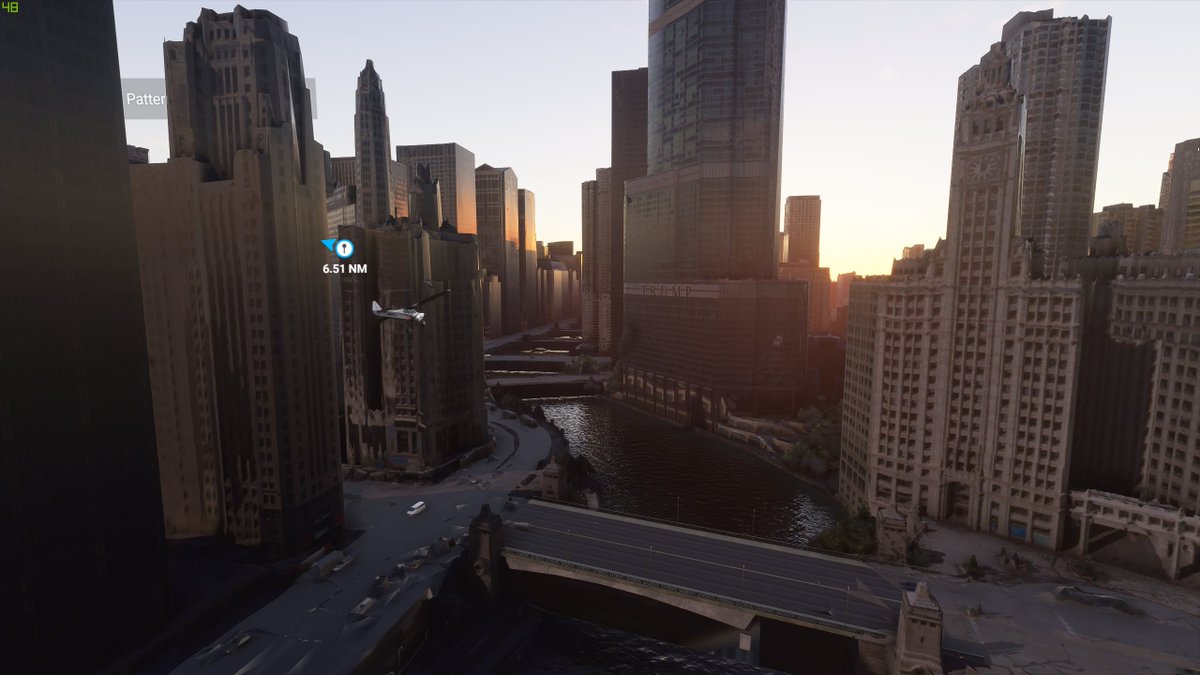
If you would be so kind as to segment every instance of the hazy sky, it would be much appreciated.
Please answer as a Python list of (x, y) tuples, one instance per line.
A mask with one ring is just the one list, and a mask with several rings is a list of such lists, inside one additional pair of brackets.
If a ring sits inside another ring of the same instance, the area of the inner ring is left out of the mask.
[[(1018, 11), (1053, 7), (1057, 16), (1113, 16), (1096, 204), (1154, 203), (1173, 144), (1200, 136), (1200, 58), (1196, 51), (1200, 2), (806, 2), (788, 2), (783, 127), (783, 194), (820, 194), (823, 202), (821, 257), (833, 272), (884, 273), (905, 244), (934, 242), (945, 233), (956, 79), (999, 39), (1002, 25)], [(267, 9), (282, 17), (299, 39), (307, 77), (317, 80), (315, 136), (335, 157), (353, 154), (354, 92), (357, 74), (370, 57), (384, 81), (393, 145), (457, 141), (475, 153), (477, 162), (514, 168), (520, 185), (537, 194), (537, 235), (542, 241), (580, 240), (580, 183), (609, 163), (610, 71), (646, 66), (648, 4), (642, 0), (425, 1), (243, 1), (248, 7)], [(162, 41), (181, 39), (186, 22), (196, 19), (202, 6), (231, 12), (233, 2), (117, 0), (114, 7), (123, 77), (162, 77)], [(128, 142), (150, 148), (152, 161), (165, 161), (168, 152), (166, 120), (127, 121)]]

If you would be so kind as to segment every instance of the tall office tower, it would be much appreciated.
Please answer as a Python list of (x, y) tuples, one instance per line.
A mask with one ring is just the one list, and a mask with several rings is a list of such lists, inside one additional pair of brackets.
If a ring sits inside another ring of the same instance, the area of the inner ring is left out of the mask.
[(622, 395), (632, 403), (693, 424), (714, 428), (729, 407), (795, 413), (804, 387), (806, 289), (803, 283), (776, 281), (775, 239), (779, 221), (779, 176), (785, 3), (781, 0), (674, 2), (655, 0), (649, 4), (647, 176), (625, 182), (624, 328), (620, 343)]
[(789, 235), (785, 232), (778, 232), (776, 235), (776, 258), (779, 263), (787, 262), (789, 253)]
[(381, 79), (376, 72), (372, 61), (368, 59), (358, 78), (354, 121), (355, 131), (355, 183), (357, 190), (357, 211), (362, 224), (369, 227), (383, 223), (392, 213), (393, 191), (390, 161), (390, 131)]
[[(1045, 153), (1022, 136), (1023, 102), (1011, 46), (1000, 42), (960, 78), (952, 163), (948, 238), (916, 258), (896, 260), (891, 277), (855, 281), (851, 288), (845, 385), (842, 477), (839, 494), (846, 505), (895, 506), (1053, 548), (1063, 546), (1067, 522), (1068, 473), (1075, 432), (1074, 418), (1085, 294), (1082, 279), (1047, 279), (1042, 269), (1050, 254), (1041, 244), (1068, 241), (1051, 232), (1037, 242), (1024, 239), (1030, 203), (1054, 201), (1058, 194), (1051, 185), (1026, 181), (1029, 152)], [(1023, 192), (1040, 185), (1041, 195)]]
[[(355, 259), (367, 263), (368, 273), (343, 275), (341, 285), (343, 313), (341, 331), (346, 397), (346, 463), (412, 475), (430, 471), (488, 442), (484, 400), (482, 291), (476, 237), (408, 221), (401, 225), (375, 228), (343, 227), (338, 235), (356, 243)], [(424, 306), (425, 324), (396, 320), (379, 320), (369, 309), (374, 300), (387, 307), (409, 306), (446, 289), (451, 293)]]
[(598, 189), (597, 180), (588, 180), (581, 183), (581, 230), (582, 246), (588, 253), (588, 258), (585, 262), (581, 279), (581, 316), (582, 338), (584, 342), (595, 345), (599, 343), (598, 296), (596, 285), (598, 256), (596, 238), (600, 234), (597, 219), (597, 196)]
[[(611, 145), (607, 195), (609, 202), (601, 216), (606, 219), (602, 226), (607, 232), (607, 268), (599, 272), (606, 280), (598, 289), (602, 314), (608, 317), (607, 327), (602, 327), (599, 347), (601, 352), (607, 354), (615, 350), (623, 333), (625, 203), (625, 186), (628, 181), (646, 175), (647, 164), (648, 94), (648, 67), (630, 70), (613, 71), (611, 83)], [(592, 250), (585, 246), (584, 250), (592, 257)]]
[(821, 200), (819, 196), (789, 196), (785, 202), (784, 229), (788, 236), (788, 254), (786, 262), (806, 265), (813, 268), (819, 267), (819, 254), (821, 211)]
[(5, 615), (0, 647), (5, 671), (33, 673), (91, 672), (109, 662), (138, 639), (162, 626), (168, 610), (167, 569), (146, 345), (141, 305), (112, 2), (50, 4), (0, 21), (0, 40), (8, 66), (0, 71), (0, 90), (9, 93), (0, 107), (0, 125), (15, 132), (0, 134), (0, 198), (5, 245), (0, 253), (0, 308), (9, 323), (0, 338), (0, 488), (5, 554), (0, 557), (0, 603)]
[(483, 163), (475, 171), (476, 216), (481, 264), (488, 274), (497, 274), (501, 285), (501, 326), (504, 334), (511, 334), (520, 330), (521, 294), (518, 192), (516, 175), (510, 167), (495, 168)]
[(582, 225), (583, 249), (587, 254), (581, 269), (581, 294), (584, 340), (596, 346), (599, 353), (608, 354), (613, 350), (616, 333), (614, 298), (620, 294), (613, 294), (614, 279), (619, 280), (622, 275), (615, 258), (611, 228), (623, 225), (612, 214), (612, 169), (604, 168), (596, 170), (596, 179), (582, 184)]
[(518, 268), (520, 309), (521, 323), (524, 328), (539, 325), (537, 295), (536, 224), (536, 204), (534, 192), (524, 189), (518, 189)]
[(169, 162), (131, 167), (155, 419), (168, 534), (179, 536), (220, 534), (246, 545), (263, 545), (279, 555), (301, 550), (333, 534), (342, 524), (342, 498), (328, 279), (321, 264), (337, 260), (318, 243), (326, 234), (324, 152), (312, 137), (311, 114), (298, 41), (282, 19), (268, 12), (238, 8), (227, 14), (203, 9), (197, 21), (187, 25), (183, 40), (164, 42), (171, 146)]
[(1170, 164), (1169, 179), (1165, 180), (1166, 203), (1162, 205), (1164, 214), (1163, 231), (1163, 250), (1167, 253), (1179, 253), (1185, 251), (1200, 250), (1200, 137), (1179, 143), (1175, 148)]
[(1120, 240), (1112, 242), (1120, 254), (1141, 254), (1159, 251), (1161, 247), (1163, 211), (1151, 204), (1136, 207), (1128, 203), (1104, 206), (1101, 211), (1093, 214), (1091, 233), (1093, 237), (1107, 237)]
[[(1111, 19), (1053, 18), (1053, 10), (1019, 13), (1003, 27), (1002, 42), (1011, 64), (1013, 86), (1024, 101), (1024, 141), (1020, 227), (1022, 237), (1032, 240), (1045, 254), (1045, 275), (1058, 275), (1065, 261), (1087, 254), (1089, 226), (1093, 208)], [(959, 90), (959, 108), (971, 99), (971, 92)]]
[(429, 167), (432, 178), (439, 182), (442, 195), (442, 206), (444, 217), (450, 221), (460, 234), (477, 234), (477, 220), (475, 158), (473, 153), (455, 143), (444, 144), (404, 145), (396, 147), (396, 159), (411, 168), (420, 163)]

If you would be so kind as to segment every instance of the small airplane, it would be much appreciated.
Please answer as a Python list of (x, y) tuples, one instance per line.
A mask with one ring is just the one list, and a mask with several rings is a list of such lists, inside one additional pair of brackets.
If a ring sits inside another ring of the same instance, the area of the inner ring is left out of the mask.
[(418, 311), (418, 308), (423, 305), (450, 293), (448, 289), (422, 300), (412, 305), (403, 308), (395, 309), (384, 309), (377, 301), (373, 301), (371, 306), (373, 314), (382, 319), (397, 319), (407, 321), (415, 321), (421, 325), (426, 325), (424, 312)]

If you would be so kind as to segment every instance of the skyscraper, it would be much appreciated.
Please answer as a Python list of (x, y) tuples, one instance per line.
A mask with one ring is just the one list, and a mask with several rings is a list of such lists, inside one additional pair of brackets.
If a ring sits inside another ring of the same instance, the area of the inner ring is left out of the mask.
[[(847, 506), (900, 507), (1053, 548), (1064, 545), (1069, 466), (1074, 439), (1085, 283), (1048, 272), (1053, 260), (1080, 255), (1079, 205), (1090, 204), (1095, 165), (1085, 142), (1071, 166), (1058, 174), (1042, 172), (1061, 149), (1051, 132), (1064, 119), (1086, 119), (1103, 104), (1089, 93), (1103, 90), (1103, 50), (1108, 22), (1071, 19), (1052, 20), (1044, 13), (1022, 13), (1006, 26), (1002, 40), (959, 79), (947, 238), (934, 248), (895, 263), (891, 277), (856, 281), (851, 288), (845, 385), (842, 474), (839, 496)], [(1079, 57), (1029, 80), (1036, 54), (1029, 51), (1053, 35), (1079, 37)], [(1079, 124), (1076, 138), (1097, 139), (1100, 128)], [(1061, 89), (1056, 93), (1038, 84), (1046, 76)], [(1080, 107), (1072, 117), (1061, 107), (1069, 101)], [(1051, 228), (1046, 214), (1059, 214)], [(1098, 54), (1099, 63), (1080, 63)]]
[(0, 73), (0, 91), (11, 93), (0, 107), (0, 122), (9, 132), (0, 134), (2, 230), (6, 244), (0, 251), (0, 306), (8, 328), (0, 333), (0, 511), (3, 515), (5, 555), (0, 556), (0, 604), (5, 614), (0, 646), (5, 671), (36, 673), (93, 672), (163, 623), (168, 609), (167, 569), (146, 341), (141, 305), (113, 9), (111, 2), (47, 4), (0, 22), (0, 40), (7, 65)]
[(390, 149), (390, 131), (381, 79), (376, 72), (372, 61), (368, 59), (364, 68), (359, 75), (356, 93), (355, 130), (355, 175), (357, 214), (364, 227), (381, 224), (392, 214), (393, 188), (389, 153)]
[(519, 216), (517, 179), (512, 169), (506, 167), (496, 168), (484, 163), (475, 170), (476, 215), (481, 264), (488, 274), (497, 274), (501, 285), (501, 325), (504, 335), (520, 331), (521, 299)]
[[(263, 545), (280, 555), (301, 550), (337, 532), (343, 519), (328, 278), (321, 265), (334, 259), (318, 242), (326, 235), (324, 152), (312, 138), (311, 115), (298, 42), (282, 19), (268, 12), (238, 8), (228, 14), (205, 10), (184, 30), (184, 40), (164, 43), (171, 145), (169, 162), (131, 167), (157, 435), (168, 532), (174, 535), (220, 534), (246, 545)], [(258, 104), (246, 107), (228, 98), (234, 93)]]
[(612, 351), (615, 337), (613, 294), (614, 280), (623, 277), (615, 261), (611, 228), (621, 226), (619, 219), (612, 216), (612, 169), (605, 168), (596, 170), (596, 179), (584, 182), (581, 188), (583, 249), (586, 253), (581, 272), (581, 294), (584, 341), (595, 345), (600, 353), (606, 354)]
[(444, 217), (450, 221), (460, 234), (477, 234), (477, 215), (475, 177), (475, 155), (455, 142), (442, 144), (404, 145), (396, 147), (396, 159), (413, 170), (419, 162), (429, 167), (432, 179), (439, 181), (442, 196), (442, 208)]
[(806, 291), (804, 283), (776, 281), (776, 233), (778, 229), (781, 115), (785, 3), (781, 0), (715, 0), (681, 3), (656, 0), (650, 3), (647, 108), (647, 175), (625, 183), (624, 329), (620, 344), (622, 395), (635, 404), (693, 424), (714, 427), (727, 407), (794, 412), (799, 404), (804, 374)]
[(819, 254), (821, 211), (821, 201), (819, 196), (789, 196), (785, 203), (784, 229), (788, 236), (788, 250), (787, 263), (804, 264), (813, 268), (819, 267)]
[(585, 251), (601, 270), (597, 293), (602, 315), (608, 320), (601, 320), (600, 353), (610, 353), (618, 344), (623, 332), (625, 205), (625, 186), (627, 181), (645, 176), (647, 167), (647, 119), (648, 67), (633, 70), (613, 71), (611, 83), (611, 128), (610, 175), (606, 178), (608, 186), (605, 190), (608, 204), (598, 215), (604, 220), (600, 227), (606, 234), (605, 253), (602, 260), (595, 258), (591, 249), (584, 247)]
[[(1067, 260), (1086, 255), (1091, 214), (1093, 207), (1106, 76), (1110, 19), (1054, 18), (1052, 9), (1019, 13), (1004, 26), (1001, 40), (1011, 64), (1012, 85), (1024, 102), (1023, 120), (1024, 138), (1020, 218), (1021, 236), (1034, 242), (1045, 254), (1045, 275), (1055, 276)], [(959, 90), (959, 109), (972, 98), (971, 92)]]
[[(487, 427), (483, 387), (483, 324), (477, 238), (413, 221), (399, 225), (374, 228), (342, 227), (338, 236), (355, 241), (355, 259), (367, 263), (368, 273), (344, 275), (341, 280), (342, 308), (341, 337), (346, 394), (346, 463), (412, 475), (431, 471), (462, 454), (487, 443)], [(447, 289), (451, 293), (424, 306), (426, 324), (395, 320), (380, 321), (370, 310), (372, 301), (388, 307), (406, 307)]]
[(1165, 202), (1163, 206), (1163, 249), (1167, 254), (1200, 249), (1200, 137), (1177, 144), (1170, 163), (1169, 177), (1164, 179)]
[(521, 321), (523, 326), (531, 327), (539, 324), (537, 295), (536, 208), (535, 196), (532, 191), (518, 188), (518, 249), (519, 285)]

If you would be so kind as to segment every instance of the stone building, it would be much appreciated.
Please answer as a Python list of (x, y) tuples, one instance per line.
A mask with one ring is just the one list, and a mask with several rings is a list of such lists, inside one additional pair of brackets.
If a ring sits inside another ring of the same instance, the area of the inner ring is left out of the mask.
[[(155, 419), (167, 530), (170, 536), (223, 535), (242, 545), (263, 545), (280, 555), (300, 551), (336, 534), (343, 518), (328, 280), (321, 267), (333, 257), (318, 242), (326, 236), (324, 151), (312, 138), (312, 118), (298, 42), (281, 19), (269, 12), (239, 8), (227, 14), (205, 10), (184, 30), (184, 40), (164, 43), (171, 146), (169, 162), (131, 167)], [(258, 103), (245, 106), (230, 101), (234, 94)]]
[(866, 503), (873, 511), (890, 505), (1051, 547), (1061, 546), (1067, 525), (1063, 497), (1066, 493), (1084, 296), (1082, 281), (1049, 277), (1038, 241), (1021, 237), (1022, 194), (1022, 98), (1012, 84), (1016, 76), (1005, 43), (998, 43), (960, 79), (951, 180), (949, 238), (916, 258), (896, 261), (891, 277), (856, 281), (851, 287), (844, 407), (842, 501), (852, 507)]
[[(482, 291), (475, 236), (455, 233), (449, 228), (424, 227), (404, 220), (401, 225), (376, 228), (342, 227), (338, 236), (355, 242), (355, 260), (366, 263), (369, 271), (341, 276), (342, 311), (341, 338), (346, 412), (345, 463), (418, 475), (437, 468), (488, 441), (484, 403)], [(371, 311), (372, 301), (388, 308), (406, 307), (448, 289), (449, 294), (420, 307), (426, 313), (425, 326), (414, 321), (380, 320)]]

